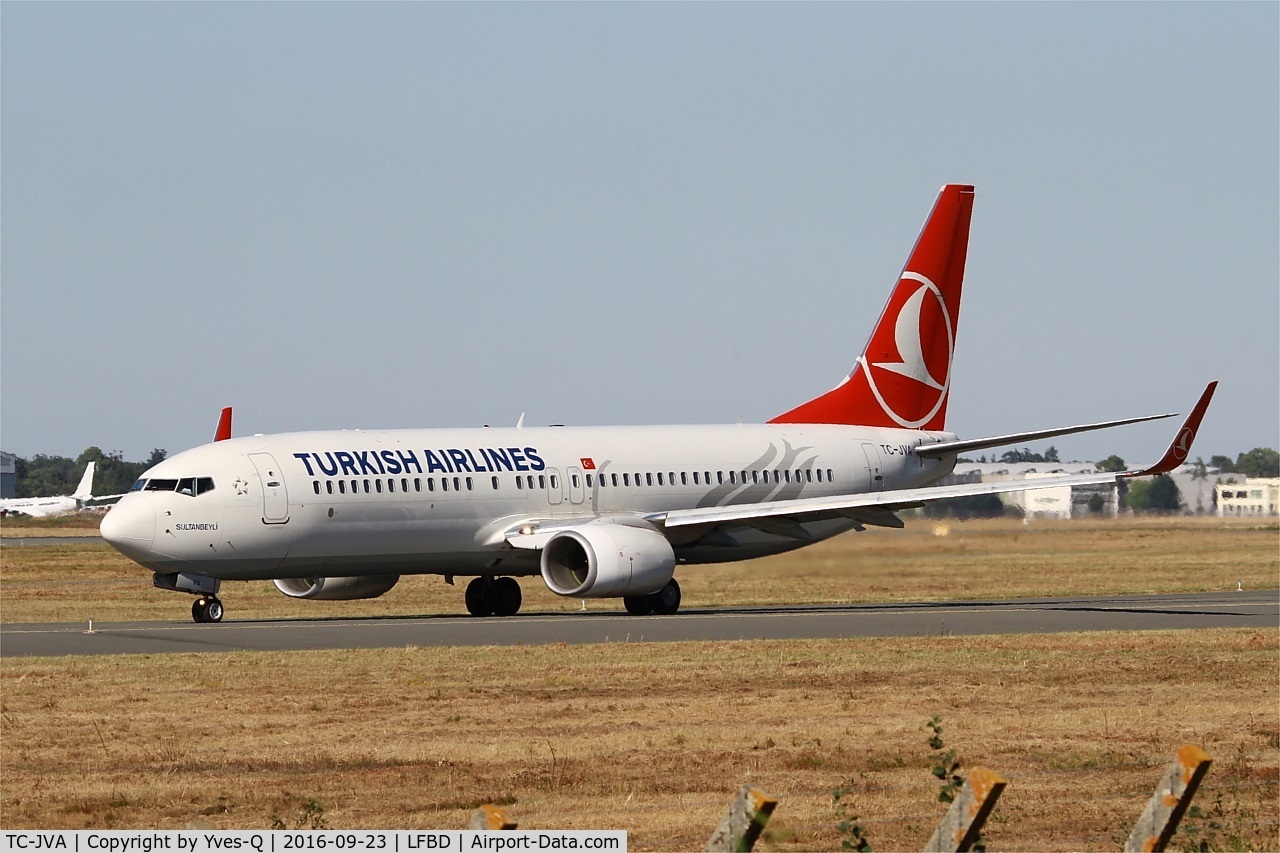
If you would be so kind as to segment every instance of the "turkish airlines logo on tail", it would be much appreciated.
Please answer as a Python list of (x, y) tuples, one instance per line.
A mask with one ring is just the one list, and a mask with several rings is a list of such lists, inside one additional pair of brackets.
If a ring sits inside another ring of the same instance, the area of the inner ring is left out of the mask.
[[(860, 359), (873, 395), (885, 413), (903, 428), (917, 429), (928, 423), (943, 407), (948, 392), (955, 337), (951, 317), (939, 288), (925, 276), (912, 272), (904, 272), (898, 284), (898, 294), (906, 293), (892, 321), (893, 347), (885, 338), (891, 317), (887, 312), (868, 349), (868, 353), (884, 353), (890, 357), (880, 361), (869, 361), (865, 355)], [(897, 360), (892, 360), (892, 350), (896, 350)]]

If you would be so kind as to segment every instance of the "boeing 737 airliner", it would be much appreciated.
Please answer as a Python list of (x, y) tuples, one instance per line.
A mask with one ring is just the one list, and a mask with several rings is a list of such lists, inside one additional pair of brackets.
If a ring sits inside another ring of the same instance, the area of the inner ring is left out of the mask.
[(896, 512), (938, 499), (1064, 485), (1096, 484), (1167, 471), (1184, 462), (1216, 382), (1208, 386), (1162, 460), (1147, 469), (1002, 483), (934, 486), (953, 469), (958, 454), (1173, 415), (1159, 415), (960, 441), (945, 425), (973, 198), (972, 186), (944, 186), (861, 356), (839, 386), (760, 425), (436, 429), (309, 432), (230, 438), (230, 411), (224, 410), (214, 442), (176, 455), (151, 468), (102, 520), (101, 535), (119, 551), (154, 572), (154, 586), (196, 595), (191, 614), (197, 622), (218, 622), (224, 614), (218, 593), (222, 580), (270, 579), (290, 597), (332, 600), (380, 597), (408, 573), (474, 577), (465, 590), (466, 609), (475, 616), (514, 615), (521, 605), (520, 577), (536, 576), (561, 596), (619, 598), (631, 614), (673, 614), (680, 605), (680, 588), (673, 575), (678, 565), (733, 561), (777, 554), (868, 526), (903, 527)]

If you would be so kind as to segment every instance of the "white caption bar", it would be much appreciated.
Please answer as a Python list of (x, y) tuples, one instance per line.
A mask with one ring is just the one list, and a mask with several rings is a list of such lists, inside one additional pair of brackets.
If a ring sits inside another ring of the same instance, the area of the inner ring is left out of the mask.
[(349, 851), (384, 853), (453, 853), (523, 851), (600, 851), (627, 853), (627, 833), (622, 830), (535, 830), (481, 831), (471, 830), (393, 831), (277, 830), (260, 832), (208, 830), (154, 831), (0, 831), (0, 851), (21, 851), (25, 853), (224, 853), (337, 853)]

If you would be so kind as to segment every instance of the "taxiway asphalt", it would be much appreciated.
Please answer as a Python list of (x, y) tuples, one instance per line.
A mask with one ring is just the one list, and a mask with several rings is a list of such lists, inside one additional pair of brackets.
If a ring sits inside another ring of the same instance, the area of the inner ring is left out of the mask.
[(958, 601), (683, 610), (672, 616), (630, 616), (621, 611), (529, 613), (507, 618), (476, 618), (458, 615), (405, 617), (258, 620), (200, 624), (186, 621), (96, 624), (91, 634), (86, 624), (0, 624), (0, 657), (172, 653), (457, 646), (568, 644), (624, 642), (711, 641), (864, 637), (1021, 634), (1121, 630), (1193, 629), (1211, 627), (1275, 628), (1280, 622), (1280, 590), (1208, 593), (986, 601)]

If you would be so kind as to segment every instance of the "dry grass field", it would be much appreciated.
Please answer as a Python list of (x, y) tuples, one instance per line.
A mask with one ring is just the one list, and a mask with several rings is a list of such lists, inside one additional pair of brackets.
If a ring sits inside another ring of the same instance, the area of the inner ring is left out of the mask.
[[(497, 801), (525, 828), (623, 828), (634, 850), (700, 850), (736, 787), (747, 781), (780, 799), (761, 850), (839, 850), (832, 788), (847, 786), (846, 802), (877, 851), (921, 849), (941, 813), (925, 724), (932, 713), (943, 716), (944, 738), (968, 767), (985, 764), (1010, 780), (985, 834), (989, 850), (1117, 850), (1180, 743), (1197, 742), (1216, 759), (1196, 801), (1208, 817), (1185, 824), (1174, 848), (1280, 850), (1280, 630), (1270, 629), (690, 644), (669, 643), (277, 653), (0, 659), (0, 824), (7, 828), (180, 828), (193, 821), (223, 829), (322, 824), (331, 828), (459, 828), (477, 803)], [(771, 602), (916, 600), (1192, 590), (1277, 587), (1280, 557), (1277, 526), (1174, 519), (1063, 523), (953, 522), (944, 537), (923, 520), (903, 530), (852, 535), (783, 557), (735, 566), (681, 569), (686, 606)], [(6, 622), (188, 618), (186, 597), (150, 589), (147, 575), (98, 544), (0, 549), (0, 618)], [(263, 583), (224, 586), (230, 618), (461, 611), (461, 590), (434, 579), (407, 579), (382, 600), (322, 603), (290, 601)], [(572, 609), (531, 580), (523, 583), (528, 610)]]
[[(832, 603), (1037, 597), (1069, 595), (1234, 590), (1240, 581), (1250, 590), (1280, 586), (1280, 530), (1273, 519), (1265, 523), (1204, 518), (1154, 518), (1111, 521), (1031, 522), (1003, 520), (936, 523), (925, 520), (909, 521), (906, 529), (853, 533), (780, 557), (725, 565), (678, 568), (685, 608), (788, 603)], [(102, 543), (0, 548), (0, 620), (11, 622), (188, 620), (190, 596), (153, 589), (149, 573)], [(464, 580), (450, 587), (438, 576), (405, 577), (386, 596), (366, 601), (315, 602), (287, 599), (268, 582), (226, 583), (221, 592), (229, 619), (321, 617), (463, 613)], [(524, 612), (577, 610), (582, 602), (555, 597), (536, 577), (523, 580)], [(66, 536), (65, 528), (0, 527), (6, 540), (37, 534)], [(591, 609), (622, 609), (618, 601), (589, 601)]]

